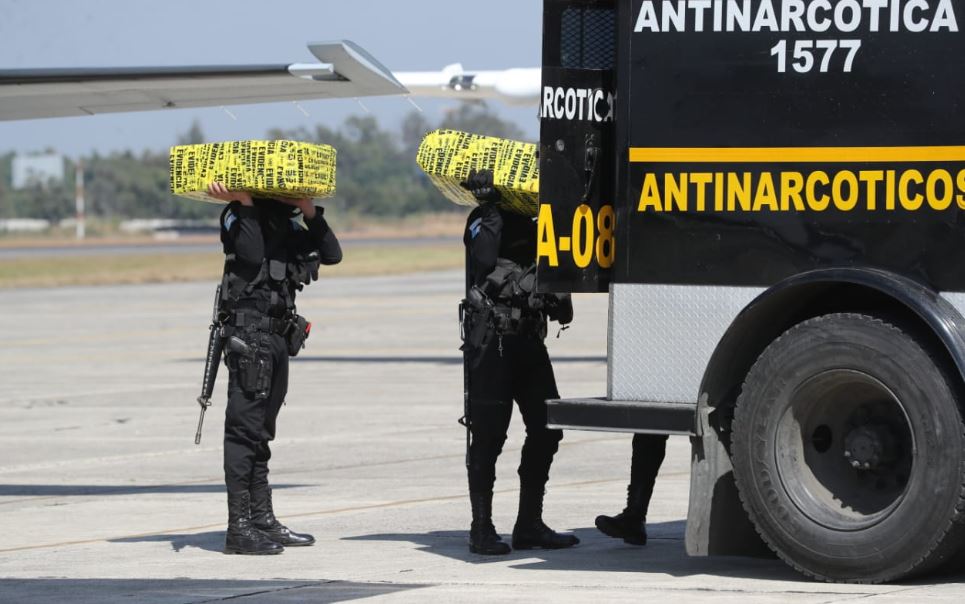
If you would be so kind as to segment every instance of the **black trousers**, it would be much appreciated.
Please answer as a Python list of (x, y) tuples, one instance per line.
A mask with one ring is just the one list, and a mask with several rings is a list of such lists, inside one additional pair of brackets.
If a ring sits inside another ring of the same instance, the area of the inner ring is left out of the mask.
[(239, 336), (250, 346), (258, 345), (269, 360), (268, 366), (270, 374), (268, 378), (270, 386), (265, 397), (242, 389), (243, 378), (238, 367), (238, 360), (233, 352), (228, 354), (227, 361), (229, 369), (228, 402), (226, 411), (224, 437), (224, 467), (226, 488), (230, 492), (243, 492), (260, 485), (267, 485), (268, 463), (271, 456), (269, 444), (275, 437), (276, 419), (287, 393), (289, 362), (286, 342), (280, 335), (258, 331), (250, 331)]
[(477, 365), (469, 369), (470, 425), (472, 440), (469, 453), (468, 479), (470, 492), (492, 491), (495, 480), (495, 464), (505, 442), (515, 400), (519, 407), (526, 429), (526, 436), (522, 451), (518, 472), (522, 489), (542, 489), (548, 480), (550, 467), (562, 436), (562, 431), (548, 429), (546, 399), (559, 397), (551, 363), (542, 338), (508, 334), (502, 338), (502, 353), (497, 338), (493, 338)]
[(639, 489), (641, 494), (642, 515), (646, 516), (658, 472), (666, 453), (667, 435), (641, 434), (634, 434), (632, 442), (631, 476), (630, 483), (631, 489)]

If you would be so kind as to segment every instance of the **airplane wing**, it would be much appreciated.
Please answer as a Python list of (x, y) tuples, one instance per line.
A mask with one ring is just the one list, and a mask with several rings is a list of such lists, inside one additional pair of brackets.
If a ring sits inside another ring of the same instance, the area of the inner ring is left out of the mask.
[(466, 71), (461, 64), (452, 64), (437, 72), (396, 72), (395, 76), (413, 95), (470, 100), (497, 99), (513, 105), (535, 105), (539, 103), (541, 83), (541, 68), (516, 68), (499, 71)]
[(362, 48), (348, 40), (308, 44), (308, 48), (320, 63), (310, 63), (227, 66), (43, 69), (0, 70), (0, 121), (11, 120), (90, 115), (106, 113), (302, 100), (404, 94), (410, 92), (388, 70)]

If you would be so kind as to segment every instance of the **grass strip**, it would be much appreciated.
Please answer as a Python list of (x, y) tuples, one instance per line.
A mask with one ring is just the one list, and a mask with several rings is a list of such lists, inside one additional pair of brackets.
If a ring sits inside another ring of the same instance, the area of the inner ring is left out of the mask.
[[(68, 251), (63, 257), (19, 258), (0, 261), (0, 288), (49, 287), (80, 285), (101, 285), (134, 284), (216, 280), (220, 278), (224, 257), (217, 248), (208, 253), (162, 253), (140, 254), (136, 252), (114, 255), (92, 256), (70, 256)], [(463, 266), (464, 254), (462, 246), (457, 243), (434, 243), (403, 245), (369, 246), (346, 250), (342, 263), (334, 266), (322, 266), (319, 278), (334, 277), (384, 275), (459, 268)]]

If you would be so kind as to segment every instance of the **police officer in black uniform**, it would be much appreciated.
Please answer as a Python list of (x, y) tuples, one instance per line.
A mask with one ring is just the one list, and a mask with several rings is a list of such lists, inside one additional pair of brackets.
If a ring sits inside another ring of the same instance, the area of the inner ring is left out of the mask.
[(280, 554), (286, 546), (302, 546), (314, 544), (313, 536), (293, 532), (275, 519), (268, 480), (269, 444), (275, 437), (276, 418), (287, 393), (289, 360), (303, 345), (311, 325), (295, 313), (295, 292), (317, 278), (319, 264), (338, 264), (342, 256), (338, 241), (323, 217), (323, 209), (313, 205), (310, 199), (286, 200), (254, 199), (246, 192), (230, 191), (218, 182), (207, 189), (212, 197), (231, 202), (221, 215), (221, 238), (226, 258), (221, 290), (221, 312), (226, 328), (226, 363), (229, 369), (228, 401), (225, 420), (224, 466), (229, 516), (224, 553), (239, 554)]
[(631, 478), (627, 490), (627, 501), (625, 509), (615, 516), (600, 515), (595, 520), (595, 524), (599, 530), (610, 537), (621, 538), (628, 544), (646, 545), (647, 535), (645, 526), (647, 513), (655, 482), (659, 469), (665, 457), (667, 439), (667, 435), (644, 434), (635, 434), (632, 443)]
[(467, 312), (464, 350), (468, 376), (469, 407), (467, 417), (472, 438), (467, 460), (472, 519), (469, 550), (474, 553), (491, 555), (506, 554), (511, 550), (495, 531), (491, 516), (496, 461), (505, 441), (515, 398), (527, 430), (519, 468), (520, 490), (519, 510), (512, 536), (513, 549), (567, 548), (580, 542), (575, 536), (555, 532), (542, 521), (543, 490), (563, 431), (547, 429), (547, 399), (559, 397), (545, 342), (548, 316), (563, 325), (572, 321), (573, 311), (569, 296), (539, 295), (534, 293), (536, 246), (536, 226), (533, 219), (497, 208), (500, 193), (494, 188), (491, 171), (472, 172), (463, 186), (473, 192), (481, 204), (470, 213), (463, 240), (467, 248)]

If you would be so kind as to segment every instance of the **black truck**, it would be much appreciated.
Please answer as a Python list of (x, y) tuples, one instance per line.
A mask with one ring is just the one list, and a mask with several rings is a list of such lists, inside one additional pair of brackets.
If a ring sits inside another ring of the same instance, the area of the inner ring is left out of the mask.
[(965, 569), (965, 176), (965, 0), (544, 0), (538, 286), (551, 292), (609, 292), (608, 391), (605, 398), (551, 401), (550, 424), (561, 428), (688, 435), (692, 444), (692, 478), (685, 544), (690, 555), (775, 553), (799, 571), (825, 581), (882, 582), (944, 569)]

